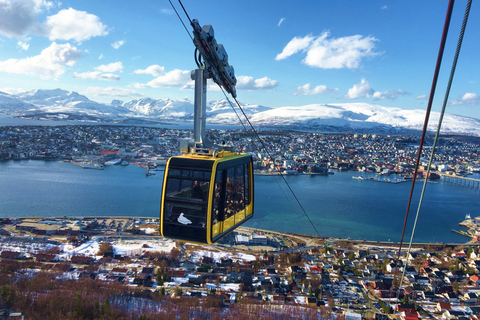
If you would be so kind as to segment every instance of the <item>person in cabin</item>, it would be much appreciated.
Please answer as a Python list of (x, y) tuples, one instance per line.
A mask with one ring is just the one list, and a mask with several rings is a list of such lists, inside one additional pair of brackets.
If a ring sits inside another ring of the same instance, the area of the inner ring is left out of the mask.
[(195, 181), (191, 191), (191, 198), (203, 200), (203, 191), (198, 181)]

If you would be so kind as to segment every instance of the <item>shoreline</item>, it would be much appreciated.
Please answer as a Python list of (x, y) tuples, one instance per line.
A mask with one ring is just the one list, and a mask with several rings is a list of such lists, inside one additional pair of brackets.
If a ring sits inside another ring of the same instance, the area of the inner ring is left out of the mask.
[[(359, 245), (378, 247), (385, 247), (398, 248), (400, 241), (394, 241), (367, 240), (321, 236), (277, 231), (251, 227), (241, 226), (232, 232), (252, 234), (261, 234), (273, 237), (277, 236), (286, 237), (297, 240), (297, 244), (303, 243), (305, 248), (316, 247), (323, 247), (333, 245), (338, 242), (350, 243), (354, 245)], [(37, 216), (31, 217), (16, 217), (11, 216), (7, 217), (1, 217), (0, 220), (4, 221), (7, 219), (14, 221), (13, 225), (21, 224), (25, 221), (38, 224), (40, 226), (47, 226), (58, 225), (58, 219), (77, 222), (80, 221), (93, 221), (97, 220), (112, 221), (136, 220), (141, 221), (143, 225), (155, 226), (159, 226), (159, 218), (151, 217), (91, 216), (47, 216), (41, 217)], [(416, 248), (430, 246), (466, 246), (479, 243), (473, 239), (465, 242), (413, 242), (412, 247)], [(139, 236), (153, 237), (159, 237), (163, 238), (156, 230), (153, 234), (142, 234)], [(407, 250), (409, 241), (404, 241), (402, 247), (402, 251)], [(468, 219), (458, 224), (464, 226), (469, 221)], [(108, 236), (117, 236), (115, 231)], [(301, 244), (295, 247), (301, 249)], [(470, 219), (470, 226), (472, 226), (472, 219)], [(121, 236), (123, 231), (117, 234)], [(8, 225), (3, 223), (2, 227)], [(80, 231), (79, 227), (76, 231)]]

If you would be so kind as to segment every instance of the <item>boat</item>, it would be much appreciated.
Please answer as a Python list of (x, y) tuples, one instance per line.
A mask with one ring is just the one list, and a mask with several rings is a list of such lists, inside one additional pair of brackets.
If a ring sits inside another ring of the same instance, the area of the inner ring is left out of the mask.
[(92, 169), (103, 170), (104, 165), (99, 163), (93, 162), (85, 162), (81, 163), (84, 169)]
[(150, 167), (147, 166), (146, 177), (153, 175), (155, 175), (155, 173), (154, 172), (150, 172)]
[(130, 163), (126, 160), (123, 160), (121, 163), (122, 166), (128, 166), (129, 164)]
[(104, 163), (106, 165), (118, 165), (123, 161), (120, 159), (112, 159), (114, 160), (110, 160)]

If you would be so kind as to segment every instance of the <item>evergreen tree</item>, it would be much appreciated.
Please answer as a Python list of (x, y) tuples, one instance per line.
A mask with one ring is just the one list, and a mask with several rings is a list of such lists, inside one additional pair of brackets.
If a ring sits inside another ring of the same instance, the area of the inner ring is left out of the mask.
[(111, 312), (111, 308), (109, 304), (108, 299), (105, 299), (101, 306), (101, 312), (102, 316), (108, 318), (110, 316)]

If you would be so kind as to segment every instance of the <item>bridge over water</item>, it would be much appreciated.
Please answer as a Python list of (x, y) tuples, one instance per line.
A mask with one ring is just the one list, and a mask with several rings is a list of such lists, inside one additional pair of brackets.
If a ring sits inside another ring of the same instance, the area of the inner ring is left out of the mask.
[(443, 174), (439, 174), (442, 176), (442, 180), (446, 182), (455, 184), (469, 188), (478, 189), (476, 190), (480, 189), (480, 179), (476, 179), (462, 176), (455, 176)]

